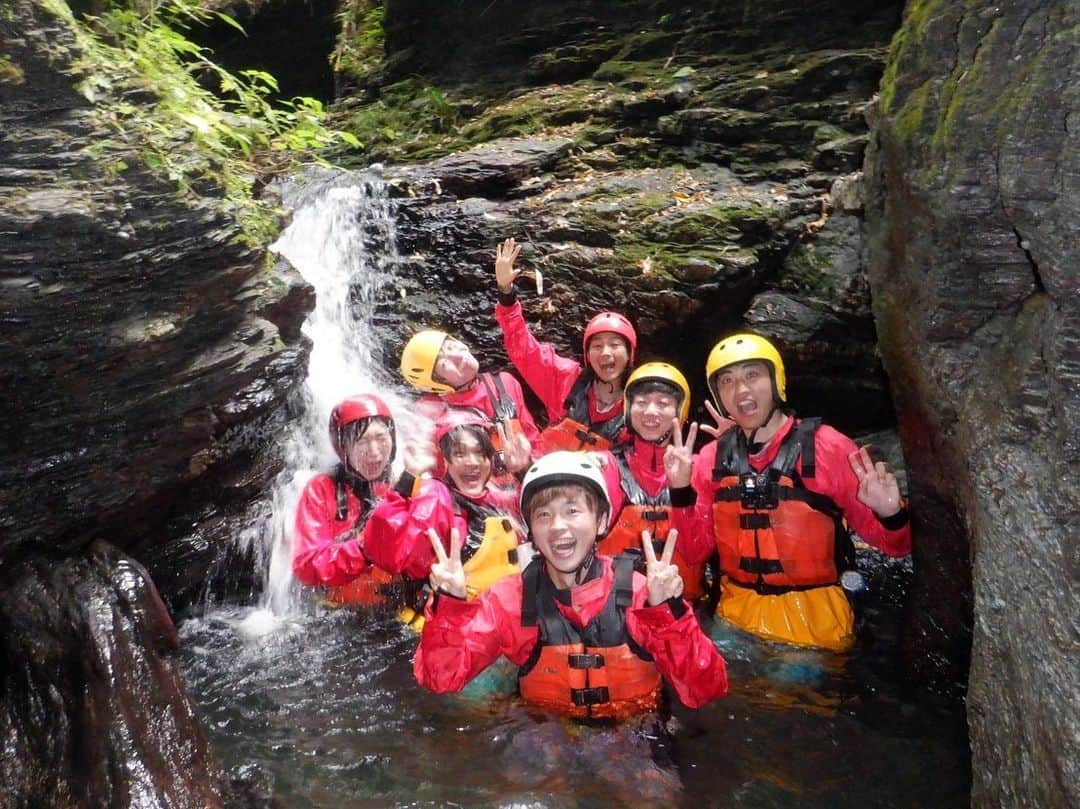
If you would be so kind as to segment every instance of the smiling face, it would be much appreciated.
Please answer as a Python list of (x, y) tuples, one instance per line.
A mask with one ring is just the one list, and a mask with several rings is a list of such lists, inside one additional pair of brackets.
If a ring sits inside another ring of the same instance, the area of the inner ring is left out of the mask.
[(600, 516), (596, 497), (582, 485), (572, 483), (552, 487), (536, 494), (529, 505), (528, 519), (532, 541), (538, 552), (544, 557), (549, 575), (557, 587), (566, 588), (574, 586), (577, 572), (592, 553), (598, 536), (607, 529), (607, 514)]
[(477, 497), (484, 493), (492, 470), (492, 449), (490, 442), (484, 443), (471, 428), (458, 428), (450, 433), (444, 441), (445, 446), (443, 450), (448, 476), (457, 490), (469, 497)]
[(764, 426), (774, 411), (774, 396), (772, 379), (768, 365), (761, 361), (749, 361), (725, 367), (718, 372), (715, 381), (715, 387), (721, 403), (729, 416), (743, 431), (750, 431)]
[(625, 339), (612, 332), (600, 332), (590, 339), (587, 349), (587, 362), (600, 381), (610, 383), (617, 383), (627, 369), (630, 360), (629, 347)]
[(654, 442), (659, 441), (672, 430), (672, 420), (679, 415), (679, 400), (675, 395), (658, 391), (644, 393), (634, 393), (630, 398), (630, 421), (633, 431), (644, 440)]
[(434, 368), (433, 377), (456, 389), (460, 389), (471, 383), (476, 378), (478, 371), (478, 362), (469, 349), (465, 344), (453, 338), (446, 338), (440, 350)]
[(346, 439), (346, 455), (350, 468), (365, 480), (372, 481), (382, 477), (391, 459), (394, 444), (393, 436), (387, 423), (382, 418), (372, 418), (368, 421), (366, 429), (359, 429), (353, 437)]

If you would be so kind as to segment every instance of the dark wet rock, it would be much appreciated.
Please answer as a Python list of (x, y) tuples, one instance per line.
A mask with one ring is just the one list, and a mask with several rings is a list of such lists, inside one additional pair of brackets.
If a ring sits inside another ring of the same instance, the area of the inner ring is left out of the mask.
[(177, 656), (179, 641), (173, 622), (142, 567), (105, 543), (96, 543), (88, 551), (64, 559), (37, 555), (7, 562), (0, 573), (0, 677), (0, 735), (4, 740), (3, 764), (0, 768), (0, 794), (9, 806), (170, 806), (202, 809), (236, 804), (199, 725), (178, 669)]
[(267, 269), (262, 252), (242, 246), (236, 219), (213, 197), (181, 196), (174, 187), (142, 168), (139, 156), (112, 136), (63, 70), (71, 57), (71, 34), (37, 4), (17, 3), (0, 24), (7, 54), (22, 72), (19, 83), (0, 83), (0, 280), (5, 290), (1, 313), (0, 378), (6, 422), (0, 460), (0, 558), (29, 543), (72, 552), (99, 534), (125, 547), (140, 543), (142, 561), (154, 566), (154, 551), (206, 518), (217, 521), (226, 507), (239, 508), (274, 475), (274, 461), (262, 437), (294, 384), (306, 358), (298, 327), (311, 303), (309, 290), (294, 272)]
[(915, 527), (916, 579), (909, 647), (911, 667), (921, 675), (945, 671), (946, 686), (964, 677), (971, 654), (967, 696), (976, 806), (1071, 806), (1080, 803), (1077, 738), (1080, 727), (1076, 571), (1080, 445), (1080, 288), (1076, 248), (1080, 241), (1080, 211), (1070, 183), (1080, 171), (1074, 115), (1078, 99), (1075, 3), (1025, 1), (1008, 4), (910, 4), (882, 89), (880, 120), (867, 160), (870, 273), (883, 359), (890, 376), (909, 470)]

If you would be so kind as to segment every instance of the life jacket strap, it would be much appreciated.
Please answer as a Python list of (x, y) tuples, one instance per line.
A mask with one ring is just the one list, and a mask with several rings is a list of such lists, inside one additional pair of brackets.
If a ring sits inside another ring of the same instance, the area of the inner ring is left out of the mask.
[(735, 581), (729, 578), (726, 580), (732, 585), (744, 589), (752, 590), (761, 595), (783, 595), (791, 592), (815, 590), (829, 585), (801, 585), (781, 586), (769, 585), (764, 583), (750, 584)]
[(584, 707), (610, 702), (609, 689), (605, 686), (600, 687), (577, 689), (571, 689), (571, 700), (575, 706)]
[(605, 664), (605, 660), (603, 655), (598, 653), (573, 653), (568, 656), (568, 664), (571, 669), (595, 669), (602, 668)]
[(754, 512), (752, 513), (740, 513), (739, 516), (740, 529), (747, 530), (768, 529), (771, 525), (770, 515), (767, 513)]
[(642, 518), (648, 521), (656, 522), (668, 520), (669, 518), (669, 512), (665, 510), (651, 510), (642, 512)]
[(779, 559), (763, 559), (752, 557), (741, 557), (739, 563), (739, 568), (746, 572), (754, 574), (775, 574), (785, 572)]

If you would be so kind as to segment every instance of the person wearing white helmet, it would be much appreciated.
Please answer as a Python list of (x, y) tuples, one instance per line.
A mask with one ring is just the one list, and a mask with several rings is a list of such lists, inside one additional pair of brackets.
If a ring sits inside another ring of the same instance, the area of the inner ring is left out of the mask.
[(513, 266), (522, 249), (511, 236), (496, 248), (495, 272), (498, 296), (494, 315), (502, 330), (504, 346), (510, 359), (522, 377), (546, 408), (549, 426), (541, 434), (540, 455), (557, 449), (580, 450), (607, 450), (619, 439), (625, 425), (622, 405), (624, 384), (635, 360), (637, 337), (634, 327), (624, 315), (609, 311), (594, 315), (585, 326), (582, 344), (583, 364), (558, 354), (550, 343), (540, 343), (529, 330), (513, 284), (521, 272)]
[(652, 711), (660, 706), (662, 680), (667, 679), (684, 705), (698, 707), (727, 693), (726, 664), (681, 596), (683, 584), (672, 559), (676, 535), (672, 533), (658, 556), (648, 535), (643, 538), (647, 574), (633, 572), (635, 557), (626, 554), (613, 559), (596, 553), (596, 540), (607, 529), (611, 507), (604, 474), (589, 455), (558, 450), (535, 461), (522, 480), (521, 512), (538, 555), (519, 576), (503, 578), (473, 600), (467, 600), (466, 579), (461, 560), (461, 538), (454, 532), (446, 552), (444, 540), (432, 531), (431, 541), (438, 561), (431, 567), (430, 584), (436, 593), (427, 605), (425, 624), (413, 671), (420, 685), (440, 693), (458, 691), (502, 655), (520, 668), (518, 683), (523, 701), (533, 708), (578, 719), (620, 720)]

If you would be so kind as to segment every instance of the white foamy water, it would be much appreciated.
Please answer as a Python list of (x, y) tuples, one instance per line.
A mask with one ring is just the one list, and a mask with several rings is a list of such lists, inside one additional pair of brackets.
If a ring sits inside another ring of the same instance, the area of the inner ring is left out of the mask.
[(284, 469), (271, 496), (270, 514), (264, 522), (251, 526), (247, 541), (254, 541), (266, 571), (260, 617), (253, 616), (244, 634), (257, 637), (276, 628), (269, 616), (283, 617), (299, 612), (301, 588), (293, 579), (291, 569), (293, 516), (304, 485), (315, 473), (330, 469), (337, 460), (330, 445), (327, 427), (330, 412), (341, 399), (354, 394), (374, 392), (385, 398), (400, 429), (409, 423), (408, 400), (397, 390), (397, 382), (383, 369), (373, 323), (376, 295), (381, 288), (396, 287), (394, 274), (399, 263), (392, 205), (383, 183), (366, 176), (339, 174), (299, 193), (291, 222), (270, 249), (286, 258), (315, 290), (315, 306), (302, 328), (312, 344), (300, 416), (291, 426), (283, 442)]

